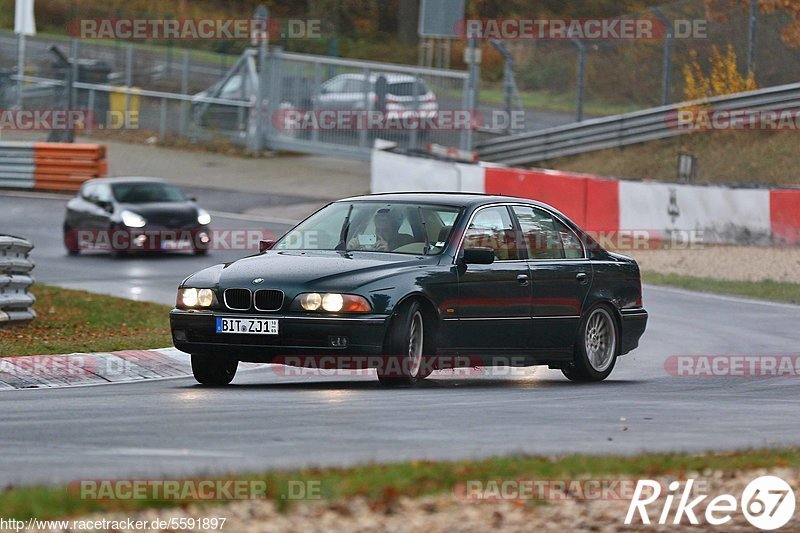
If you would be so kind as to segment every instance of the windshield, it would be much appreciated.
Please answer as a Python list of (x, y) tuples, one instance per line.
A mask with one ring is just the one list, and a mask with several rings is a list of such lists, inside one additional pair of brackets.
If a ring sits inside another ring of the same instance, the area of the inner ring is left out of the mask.
[(284, 250), (326, 250), (388, 252), (415, 255), (437, 255), (443, 251), (452, 231), (453, 226), (460, 212), (460, 208), (415, 203), (339, 202), (330, 205), (316, 213), (293, 229), (277, 242), (273, 249)]
[(137, 204), (163, 202), (185, 202), (186, 199), (182, 192), (176, 187), (166, 184), (154, 182), (144, 182), (142, 183), (122, 183), (113, 185), (112, 189), (115, 198), (118, 202), (123, 203)]

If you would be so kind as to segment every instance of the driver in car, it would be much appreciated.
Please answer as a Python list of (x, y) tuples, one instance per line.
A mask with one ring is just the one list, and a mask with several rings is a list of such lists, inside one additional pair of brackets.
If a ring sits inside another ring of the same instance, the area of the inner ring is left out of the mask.
[(360, 250), (383, 251), (392, 251), (408, 243), (407, 236), (400, 235), (392, 217), (389, 211), (385, 209), (381, 209), (374, 215), (375, 235), (360, 234), (353, 237), (347, 244), (347, 249)]

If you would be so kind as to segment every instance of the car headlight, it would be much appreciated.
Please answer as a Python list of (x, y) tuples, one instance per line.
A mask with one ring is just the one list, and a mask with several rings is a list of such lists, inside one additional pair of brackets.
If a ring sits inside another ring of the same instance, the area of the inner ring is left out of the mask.
[(370, 312), (372, 309), (370, 304), (364, 297), (353, 295), (334, 293), (303, 293), (296, 298), (293, 307), (295, 310), (316, 311), (323, 311), (335, 313), (340, 312)]
[(211, 216), (206, 210), (202, 209), (198, 209), (198, 216), (197, 220), (200, 225), (206, 225), (210, 224), (211, 220)]
[(210, 289), (183, 288), (178, 290), (177, 307), (182, 308), (211, 307), (214, 303), (214, 292)]
[(124, 225), (128, 227), (135, 228), (140, 228), (146, 226), (146, 220), (141, 216), (131, 211), (123, 210), (121, 213), (121, 219)]

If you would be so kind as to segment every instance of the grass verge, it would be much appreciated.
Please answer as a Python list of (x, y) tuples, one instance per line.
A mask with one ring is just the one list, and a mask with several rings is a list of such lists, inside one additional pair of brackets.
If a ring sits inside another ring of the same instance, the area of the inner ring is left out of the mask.
[[(790, 448), (693, 455), (685, 454), (647, 454), (636, 456), (609, 456), (603, 457), (576, 455), (559, 458), (531, 457), (507, 457), (455, 462), (408, 462), (386, 465), (369, 465), (347, 468), (309, 469), (240, 476), (236, 478), (263, 481), (267, 487), (266, 498), (273, 501), (282, 509), (286, 508), (290, 499), (287, 488), (297, 482), (318, 482), (321, 499), (329, 501), (362, 495), (377, 505), (389, 503), (401, 496), (415, 497), (449, 492), (468, 481), (482, 481), (512, 479), (577, 479), (583, 475), (595, 479), (600, 476), (637, 478), (672, 475), (707, 470), (735, 471), (777, 467), (800, 467), (800, 449)], [(27, 519), (33, 517), (44, 519), (68, 516), (77, 516), (95, 512), (132, 511), (138, 509), (183, 506), (185, 501), (143, 499), (133, 500), (98, 500), (80, 499), (78, 491), (64, 487), (33, 487), (29, 488), (11, 488), (0, 493), (0, 505), (6, 518)]]
[(39, 316), (32, 323), (24, 327), (15, 327), (0, 329), (0, 356), (43, 355), (66, 353), (158, 348), (170, 346), (172, 342), (167, 318), (170, 307), (157, 304), (131, 301), (119, 298), (37, 284), (31, 289), (37, 300), (34, 307)]
[(759, 299), (796, 304), (800, 304), (800, 284), (770, 280), (756, 281), (735, 281), (710, 278), (652, 272), (644, 271), (642, 275), (643, 282), (658, 285), (671, 286), (696, 291), (741, 296)]
[(786, 131), (711, 131), (695, 133), (618, 148), (608, 149), (557, 159), (539, 162), (535, 166), (607, 176), (663, 181), (676, 181), (678, 156), (682, 151), (691, 153), (698, 158), (698, 183), (785, 185), (796, 185), (798, 181), (795, 165), (797, 144), (794, 134)]

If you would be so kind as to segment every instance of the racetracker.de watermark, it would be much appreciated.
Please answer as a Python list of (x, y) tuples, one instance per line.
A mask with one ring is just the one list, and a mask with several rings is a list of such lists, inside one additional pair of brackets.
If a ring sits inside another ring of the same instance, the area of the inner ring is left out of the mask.
[(315, 39), (322, 37), (322, 21), (318, 19), (308, 19), (294, 18), (288, 19), (204, 18), (81, 18), (71, 20), (67, 25), (67, 33), (73, 37), (85, 39), (134, 40), (232, 40)]
[(661, 40), (671, 34), (672, 38), (683, 39), (705, 39), (708, 35), (708, 21), (704, 19), (675, 19), (669, 26), (657, 18), (599, 19), (546, 18), (540, 19), (516, 18), (481, 18), (479, 19), (464, 19), (456, 23), (454, 30), (457, 35), (464, 38), (515, 40)]
[(303, 110), (299, 109), (281, 109), (272, 114), (272, 123), (275, 128), (282, 131), (360, 131), (455, 131), (474, 130), (483, 128), (493, 130), (516, 130), (521, 131), (525, 129), (525, 112), (516, 110), (509, 113), (498, 110), (485, 113), (477, 110), (451, 109), (436, 109), (431, 107), (431, 103), (420, 100), (415, 110), (413, 102), (403, 105), (389, 102), (386, 110), (332, 109)]
[(316, 500), (321, 498), (321, 480), (287, 480), (271, 483), (264, 480), (229, 479), (86, 479), (70, 482), (67, 487), (68, 492), (84, 500), (138, 500), (181, 501), (185, 502), (200, 501), (262, 500), (276, 495), (285, 500)]
[(137, 129), (139, 125), (137, 111), (126, 112), (110, 110), (100, 114), (84, 109), (44, 109), (0, 109), (0, 130), (15, 131), (64, 130), (81, 131), (89, 131), (95, 129)]
[(670, 375), (676, 377), (738, 377), (742, 378), (763, 377), (800, 377), (800, 355), (672, 355), (665, 360), (664, 369)]
[(198, 250), (213, 251), (238, 251), (255, 252), (259, 251), (259, 243), (263, 240), (274, 240), (275, 234), (270, 231), (259, 229), (210, 229), (206, 228), (178, 229), (149, 229), (145, 227), (140, 229), (130, 228), (103, 230), (73, 229), (67, 231), (64, 238), (71, 249), (107, 251), (165, 252)]
[(683, 131), (711, 131), (716, 130), (739, 131), (800, 131), (800, 109), (784, 109), (768, 110), (754, 109), (720, 110), (700, 106), (695, 108), (687, 108), (666, 114), (665, 121), (670, 128)]

